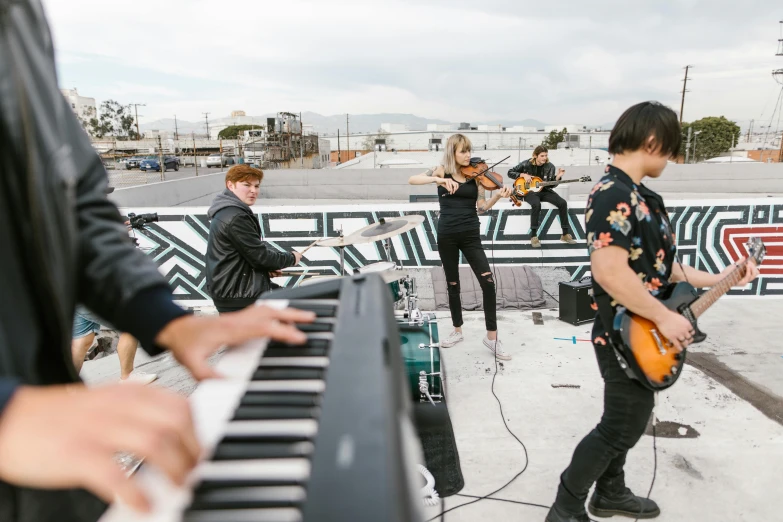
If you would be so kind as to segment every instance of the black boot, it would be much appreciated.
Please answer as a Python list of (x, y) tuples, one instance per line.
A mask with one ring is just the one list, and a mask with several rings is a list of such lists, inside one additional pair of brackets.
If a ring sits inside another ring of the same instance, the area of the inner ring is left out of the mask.
[(623, 487), (620, 491), (609, 494), (601, 494), (596, 490), (593, 494), (588, 504), (589, 512), (593, 515), (599, 517), (610, 517), (614, 515), (619, 515), (634, 518), (644, 519), (655, 518), (660, 514), (660, 510), (656, 503), (652, 500), (634, 495), (627, 487)]
[(565, 513), (555, 505), (553, 505), (550, 510), (544, 522), (589, 522), (590, 520), (586, 513), (584, 511), (578, 515), (574, 515)]

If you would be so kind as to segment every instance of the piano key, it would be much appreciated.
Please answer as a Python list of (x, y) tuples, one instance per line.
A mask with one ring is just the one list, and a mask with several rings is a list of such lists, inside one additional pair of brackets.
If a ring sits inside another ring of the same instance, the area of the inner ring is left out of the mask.
[(270, 346), (266, 350), (265, 355), (269, 357), (316, 357), (329, 355), (329, 346), (324, 344), (314, 347), (301, 347), (285, 345), (272, 346), (270, 342)]
[(301, 511), (295, 508), (257, 508), (255, 509), (219, 510), (191, 511), (186, 513), (183, 522), (302, 522), (302, 516)]
[(313, 438), (316, 434), (318, 430), (318, 425), (317, 421), (309, 419), (297, 419), (295, 420), (245, 420), (229, 422), (225, 427), (225, 436), (264, 437), (294, 437)]
[(300, 486), (268, 486), (266, 487), (237, 487), (215, 488), (197, 488), (194, 494), (194, 501), (189, 510), (260, 508), (281, 507), (295, 507), (302, 504), (306, 498), (306, 490)]
[(319, 408), (315, 407), (297, 406), (259, 406), (255, 405), (251, 406), (244, 406), (240, 405), (234, 416), (234, 420), (261, 420), (284, 419), (300, 419), (317, 418), (319, 413)]
[(325, 373), (324, 369), (320, 368), (297, 368), (275, 367), (261, 367), (256, 370), (251, 378), (253, 381), (274, 380), (308, 380), (316, 379), (323, 380)]
[(325, 389), (325, 382), (322, 380), (295, 380), (289, 381), (279, 380), (277, 381), (251, 381), (247, 386), (247, 392), (300, 392), (323, 393)]
[(329, 366), (329, 358), (325, 357), (264, 357), (259, 362), (259, 368), (263, 367), (274, 366), (303, 367), (313, 367), (324, 368)]
[(291, 443), (270, 441), (260, 442), (252, 440), (248, 440), (228, 438), (221, 442), (217, 447), (213, 456), (213, 460), (267, 459), (276, 458), (290, 458), (307, 457), (313, 454), (314, 444), (308, 441), (296, 442)]
[(300, 392), (248, 392), (241, 399), (240, 406), (260, 405), (295, 406), (317, 406), (321, 404), (321, 399), (320, 395), (316, 393)]
[(337, 312), (339, 305), (339, 301), (335, 299), (303, 299), (299, 300), (291, 300), (287, 302), (290, 307), (315, 312), (317, 318), (332, 318), (337, 317)]
[(316, 319), (313, 323), (296, 323), (297, 328), (306, 333), (313, 332), (331, 332), (334, 330), (336, 323), (335, 319), (325, 317), (321, 317)]
[(294, 459), (264, 459), (209, 461), (205, 461), (198, 465), (195, 471), (195, 476), (202, 481), (218, 482), (223, 481), (248, 481), (289, 483), (294, 482), (301, 483), (307, 480), (310, 474), (310, 460), (303, 458)]

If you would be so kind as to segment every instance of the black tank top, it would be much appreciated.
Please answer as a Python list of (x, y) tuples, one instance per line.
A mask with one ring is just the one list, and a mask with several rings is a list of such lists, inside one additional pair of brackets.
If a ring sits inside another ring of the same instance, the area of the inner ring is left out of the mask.
[[(475, 180), (469, 180), (461, 184), (457, 191), (453, 194), (449, 194), (448, 190), (439, 184), (438, 191), (440, 207), (440, 215), (438, 225), (438, 234), (445, 234), (460, 233), (468, 231), (478, 230), (480, 225), (476, 205), (478, 197), (478, 186)], [(446, 174), (445, 179), (454, 179), (450, 174)]]

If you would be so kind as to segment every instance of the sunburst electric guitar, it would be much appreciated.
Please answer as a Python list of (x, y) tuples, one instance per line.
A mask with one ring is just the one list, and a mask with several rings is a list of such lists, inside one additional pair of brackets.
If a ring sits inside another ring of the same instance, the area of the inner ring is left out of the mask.
[[(621, 366), (631, 378), (638, 380), (642, 385), (654, 391), (666, 389), (674, 384), (680, 375), (686, 356), (686, 350), (679, 352), (668, 339), (664, 337), (655, 324), (649, 320), (625, 310), (617, 313), (614, 319), (614, 328), (618, 335), (611, 342)], [(707, 336), (697, 327), (697, 320), (703, 313), (742, 279), (746, 272), (749, 259), (753, 259), (758, 267), (765, 256), (765, 246), (759, 238), (750, 238), (746, 246), (750, 255), (722, 280), (700, 296), (695, 288), (686, 282), (679, 282), (671, 287), (667, 293), (659, 298), (668, 309), (679, 313), (690, 321), (695, 331), (693, 343), (702, 342)]]
[(524, 177), (521, 176), (515, 180), (513, 186), (513, 194), (518, 197), (521, 197), (530, 192), (537, 193), (547, 187), (570, 183), (583, 182), (588, 182), (592, 181), (589, 175), (576, 179), (545, 182), (542, 178), (535, 176), (531, 176), (531, 181), (526, 181)]

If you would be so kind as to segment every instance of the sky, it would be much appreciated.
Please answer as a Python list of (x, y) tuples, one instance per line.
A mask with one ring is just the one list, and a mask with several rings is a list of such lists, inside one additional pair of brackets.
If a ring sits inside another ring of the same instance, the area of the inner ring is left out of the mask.
[(663, 0), (652, 2), (554, 0), (550, 2), (515, 0), (274, 0), (137, 0), (133, 2), (97, 0), (42, 0), (54, 37), (60, 85), (95, 99), (147, 104), (139, 109), (140, 122), (173, 117), (188, 121), (228, 116), (233, 109), (253, 115), (283, 111), (331, 114), (406, 113), (452, 121), (483, 121), (533, 118), (549, 124), (600, 124), (615, 121), (625, 108), (641, 100), (656, 99), (679, 111), (684, 67), (691, 64), (683, 119), (725, 115), (745, 127), (751, 118), (768, 125), (780, 88), (770, 71), (783, 68), (783, 57), (775, 57), (783, 18), (783, 1)]

